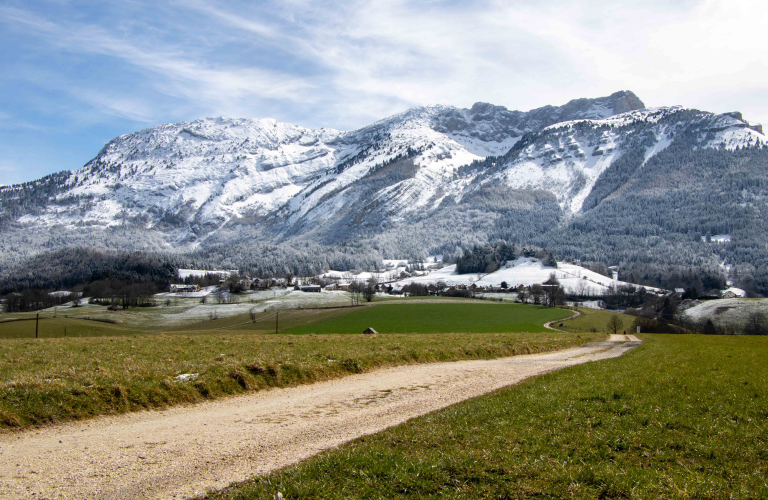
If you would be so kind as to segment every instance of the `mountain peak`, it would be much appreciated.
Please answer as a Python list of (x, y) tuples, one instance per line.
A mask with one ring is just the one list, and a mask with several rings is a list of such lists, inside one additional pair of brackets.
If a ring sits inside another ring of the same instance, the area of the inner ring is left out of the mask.
[(607, 97), (612, 102), (613, 106), (613, 114), (620, 114), (626, 112), (644, 108), (646, 107), (642, 100), (640, 100), (632, 91), (619, 91)]

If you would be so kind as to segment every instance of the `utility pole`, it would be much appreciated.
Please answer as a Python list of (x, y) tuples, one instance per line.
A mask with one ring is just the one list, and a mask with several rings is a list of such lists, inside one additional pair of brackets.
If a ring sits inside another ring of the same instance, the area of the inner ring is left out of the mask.
[(39, 326), (39, 313), (37, 313), (36, 318), (36, 329), (35, 336), (36, 340), (38, 338)]

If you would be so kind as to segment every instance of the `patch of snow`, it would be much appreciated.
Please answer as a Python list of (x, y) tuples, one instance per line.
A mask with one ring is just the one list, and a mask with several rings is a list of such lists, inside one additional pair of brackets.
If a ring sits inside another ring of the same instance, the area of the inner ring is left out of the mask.
[(768, 299), (753, 299), (733, 298), (729, 299), (710, 300), (705, 301), (691, 308), (685, 310), (683, 314), (688, 320), (696, 322), (705, 322), (710, 318), (717, 327), (729, 327), (739, 331), (744, 328), (752, 315), (756, 313), (761, 314), (768, 314)]
[[(711, 236), (710, 241), (714, 243), (727, 243), (731, 242), (731, 236), (728, 234), (721, 234), (719, 235), (715, 235)], [(706, 236), (702, 236), (701, 238), (703, 242), (706, 242)]]
[[(479, 287), (499, 287), (504, 281), (511, 289), (520, 285), (529, 286), (546, 282), (553, 273), (567, 293), (582, 293), (586, 295), (602, 295), (611, 287), (624, 286), (633, 284), (606, 277), (582, 267), (564, 262), (558, 262), (558, 268), (545, 266), (538, 259), (521, 257), (512, 262), (509, 262), (500, 269), (492, 273), (486, 273), (456, 274), (456, 265), (447, 266), (422, 276), (402, 279), (391, 285), (396, 289), (412, 283), (427, 284), (439, 282), (445, 282), (447, 286), (472, 285)], [(644, 287), (648, 290), (659, 291), (651, 287)]]
[(217, 275), (225, 279), (229, 277), (234, 274), (239, 274), (239, 270), (208, 270), (186, 269), (178, 269), (178, 276), (180, 279), (184, 279), (188, 277), (204, 277), (208, 274)]
[(667, 148), (674, 140), (670, 138), (665, 134), (657, 138), (656, 143), (652, 146), (646, 149), (645, 156), (644, 164), (652, 157)]

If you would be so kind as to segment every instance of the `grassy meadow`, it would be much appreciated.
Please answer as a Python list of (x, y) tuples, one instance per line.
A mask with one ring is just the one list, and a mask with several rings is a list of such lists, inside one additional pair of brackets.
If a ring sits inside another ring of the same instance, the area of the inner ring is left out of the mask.
[(609, 319), (615, 315), (619, 317), (622, 322), (622, 327), (619, 331), (621, 334), (625, 329), (628, 334), (636, 333), (630, 329), (636, 317), (612, 311), (583, 308), (578, 308), (580, 315), (573, 319), (551, 325), (555, 328), (574, 333), (586, 333), (598, 331), (608, 331), (607, 326)]
[[(275, 314), (258, 314), (254, 321), (247, 314), (164, 329), (140, 328), (85, 319), (59, 317), (40, 322), (40, 339), (34, 339), (34, 321), (0, 322), (0, 336), (13, 337), (32, 329), (32, 336), (0, 340), (0, 428), (19, 429), (100, 415), (164, 407), (269, 388), (297, 385), (382, 367), (414, 363), (498, 357), (566, 348), (601, 339), (605, 334), (591, 332), (575, 334), (541, 330), (543, 322), (570, 315), (569, 311), (518, 305), (464, 303), (383, 304), (363, 308), (280, 311), (279, 334), (274, 334)], [(410, 321), (407, 333), (385, 333), (375, 336), (361, 334), (360, 324), (380, 329), (379, 320), (393, 317)], [(447, 328), (448, 321), (465, 319), (460, 328)], [(175, 378), (184, 374), (196, 374), (185, 381)], [(63, 326), (67, 327), (67, 338), (63, 337)], [(340, 332), (315, 334), (310, 331)]]
[[(172, 334), (193, 332), (202, 334), (209, 333), (219, 333), (223, 330), (234, 330), (267, 333), (275, 332), (276, 326), (281, 331), (325, 321), (350, 313), (354, 308), (305, 309), (259, 312), (252, 319), (248, 313), (225, 317), (210, 317), (203, 320), (187, 321), (178, 325), (166, 325), (154, 326), (145, 324), (145, 317), (138, 322), (134, 322), (130, 311), (108, 311), (104, 308), (91, 308), (71, 315), (58, 314), (54, 318), (51, 313), (41, 314), (37, 328), (38, 338), (102, 337), (109, 336)], [(36, 332), (36, 319), (28, 314), (16, 315), (10, 320), (0, 321), (0, 339), (23, 338), (34, 339)], [(150, 312), (160, 315), (155, 310)]]
[(245, 482), (208, 497), (212, 500), (270, 499), (278, 490), (288, 498), (334, 499), (363, 498), (577, 498), (589, 499), (626, 498), (768, 499), (768, 373), (765, 361), (768, 356), (768, 338), (739, 336), (643, 335), (644, 345), (619, 358), (581, 365), (537, 377), (489, 395), (470, 400), (348, 444), (272, 474)]
[(447, 333), (464, 332), (471, 333), (520, 332), (542, 332), (546, 330), (543, 326), (545, 322), (569, 317), (573, 314), (568, 310), (529, 305), (468, 302), (451, 304), (436, 303), (400, 304), (384, 304), (373, 307), (360, 308), (331, 320), (291, 329), (289, 333), (301, 334), (312, 333), (322, 334), (329, 333), (361, 333), (370, 326), (380, 333)]

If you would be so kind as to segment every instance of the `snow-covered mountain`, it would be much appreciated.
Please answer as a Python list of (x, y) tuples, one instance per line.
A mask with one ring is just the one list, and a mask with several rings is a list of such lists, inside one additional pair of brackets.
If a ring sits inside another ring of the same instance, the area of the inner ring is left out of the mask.
[[(604, 118), (644, 106), (631, 92), (620, 92), (606, 98), (576, 100), (560, 107), (549, 106), (525, 113), (478, 102), (470, 110), (446, 106), (417, 107), (356, 131), (315, 130), (267, 119), (254, 120), (217, 118), (163, 125), (116, 138), (83, 168), (61, 177), (44, 207), (22, 214), (17, 220), (21, 225), (114, 228), (128, 223), (163, 232), (174, 245), (194, 244), (213, 236), (222, 225), (270, 218), (283, 221), (283, 232), (315, 225), (360, 203), (387, 206), (388, 220), (404, 220), (411, 212), (436, 208), (448, 195), (460, 198), (471, 178), (457, 178), (457, 168), (477, 160), (505, 154), (522, 136), (563, 120)], [(4, 189), (4, 200), (23, 197), (36, 183)], [(368, 186), (373, 183), (379, 189), (357, 189), (356, 183)]]
[[(0, 250), (6, 259), (17, 260), (42, 250), (72, 245), (183, 251), (222, 243), (315, 241), (330, 245), (368, 237), (385, 253), (393, 246), (449, 247), (491, 237), (526, 239), (575, 224), (591, 223), (590, 214), (640, 191), (650, 196), (668, 192), (676, 187), (665, 180), (671, 156), (661, 154), (673, 148), (675, 158), (707, 150), (736, 156), (743, 150), (762, 151), (766, 141), (760, 126), (744, 120), (739, 113), (716, 114), (678, 107), (646, 108), (636, 95), (624, 90), (603, 98), (574, 100), (560, 107), (548, 106), (523, 113), (479, 102), (467, 110), (443, 105), (414, 108), (358, 130), (309, 129), (268, 119), (236, 119), (214, 118), (163, 125), (113, 139), (82, 169), (56, 174), (29, 183), (0, 188)], [(713, 234), (733, 234), (739, 228), (712, 226)]]

